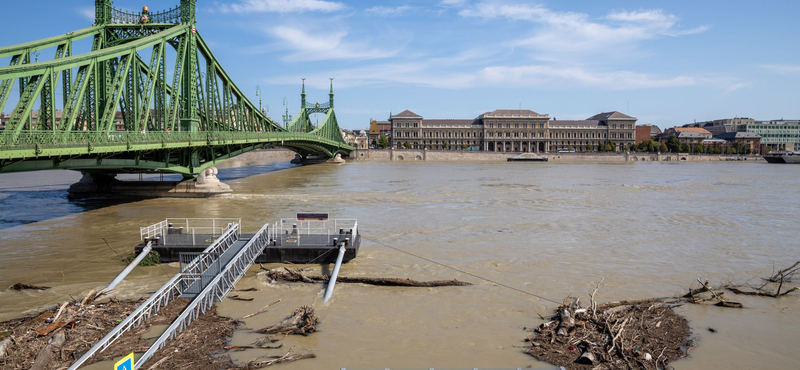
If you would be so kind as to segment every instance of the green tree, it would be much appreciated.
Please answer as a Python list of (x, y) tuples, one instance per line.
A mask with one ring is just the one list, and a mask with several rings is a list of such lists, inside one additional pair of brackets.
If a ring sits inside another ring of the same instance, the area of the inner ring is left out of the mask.
[(703, 153), (704, 151), (704, 147), (702, 143), (698, 142), (697, 144), (696, 142), (693, 149), (694, 153)]
[(670, 135), (670, 136), (666, 144), (667, 147), (670, 152), (678, 153), (679, 152), (681, 148), (681, 144), (679, 139), (674, 135)]
[(666, 153), (668, 150), (668, 148), (666, 144), (662, 142), (662, 144), (661, 142), (658, 148), (658, 151), (662, 153)]
[(690, 150), (690, 145), (687, 143), (681, 143), (680, 146), (680, 153), (688, 153)]
[(614, 149), (611, 144), (610, 142), (608, 143), (606, 143), (604, 147), (604, 151), (610, 152), (615, 150)]
[(403, 143), (403, 147), (407, 148), (405, 149), (411, 148), (411, 144), (407, 141)]
[(444, 149), (449, 150), (450, 148), (450, 146), (449, 141), (445, 141), (444, 145)]
[(386, 148), (389, 146), (389, 142), (387, 137), (384, 135), (380, 135), (379, 139), (377, 144), (379, 148)]

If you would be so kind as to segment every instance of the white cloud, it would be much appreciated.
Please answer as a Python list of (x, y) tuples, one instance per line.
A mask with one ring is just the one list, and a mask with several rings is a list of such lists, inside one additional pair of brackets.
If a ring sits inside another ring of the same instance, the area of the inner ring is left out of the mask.
[[(586, 87), (607, 90), (629, 90), (659, 88), (676, 88), (703, 84), (721, 88), (732, 85), (731, 81), (719, 81), (689, 76), (664, 77), (628, 71), (615, 71), (603, 72), (574, 67), (563, 67), (544, 65), (514, 66), (492, 66), (472, 71), (448, 72), (437, 69), (429, 63), (394, 63), (359, 68), (329, 71), (313, 76), (309, 80), (324, 81), (325, 76), (336, 76), (340, 87), (396, 84), (453, 89), (498, 87), (509, 88), (549, 89), (556, 88)], [(296, 77), (272, 79), (274, 83), (295, 83)], [(321, 81), (318, 88), (325, 88)]]
[(600, 20), (593, 20), (588, 14), (582, 13), (553, 11), (542, 6), (522, 5), (507, 5), (485, 2), (459, 10), (459, 16), (489, 19), (505, 18), (509, 20), (528, 21), (541, 26), (534, 29), (532, 35), (510, 43), (511, 46), (531, 47), (552, 54), (578, 53), (585, 54), (601, 52), (606, 53), (605, 58), (627, 51), (634, 47), (638, 42), (663, 36), (677, 36), (703, 32), (709, 28), (699, 27), (685, 31), (679, 27), (677, 17), (659, 10), (621, 11), (612, 12)]
[(458, 7), (466, 4), (466, 0), (442, 0), (439, 5), (450, 7)]
[(83, 17), (89, 20), (94, 21), (95, 21), (95, 8), (83, 7), (78, 9), (78, 13)]
[(780, 64), (771, 64), (767, 65), (762, 65), (761, 67), (778, 73), (785, 74), (800, 74), (800, 65)]
[(283, 48), (294, 51), (285, 59), (298, 61), (349, 59), (360, 60), (386, 58), (393, 56), (397, 51), (380, 50), (358, 43), (344, 42), (347, 32), (330, 32), (318, 34), (311, 34), (302, 29), (285, 26), (280, 26), (268, 31), (278, 39)]
[(371, 8), (365, 9), (365, 12), (375, 15), (382, 16), (397, 16), (405, 14), (409, 12), (412, 8), (409, 6), (402, 6), (392, 7), (380, 6), (376, 6)]
[(340, 2), (327, 1), (321, 0), (244, 0), (235, 4), (219, 4), (219, 10), (224, 13), (270, 12), (287, 13), (316, 11), (331, 12), (341, 10), (345, 8), (344, 4)]

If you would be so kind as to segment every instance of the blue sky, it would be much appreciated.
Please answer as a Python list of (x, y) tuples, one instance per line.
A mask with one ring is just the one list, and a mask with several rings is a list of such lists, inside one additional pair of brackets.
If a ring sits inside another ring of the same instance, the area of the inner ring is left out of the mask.
[[(563, 119), (583, 119), (599, 112), (617, 110), (639, 118), (639, 122), (667, 127), (703, 120), (740, 116), (759, 119), (800, 118), (800, 27), (797, 23), (800, 1), (731, 1), (723, 2), (683, 1), (492, 1), (446, 0), (440, 1), (198, 0), (198, 29), (226, 70), (256, 104), (255, 85), (260, 85), (271, 116), (279, 121), (285, 96), (292, 115), (299, 109), (300, 79), (305, 77), (310, 101), (326, 101), (329, 76), (334, 78), (337, 116), (342, 128), (366, 128), (370, 118), (384, 119), (407, 108), (427, 118), (470, 118), (495, 109), (523, 108)], [(94, 2), (89, 0), (8, 2), (3, 6), (6, 15), (0, 23), (0, 44), (5, 46), (61, 34), (91, 25)], [(145, 4), (154, 12), (175, 5), (180, 1), (142, 1), (116, 0), (115, 7), (138, 11)]]

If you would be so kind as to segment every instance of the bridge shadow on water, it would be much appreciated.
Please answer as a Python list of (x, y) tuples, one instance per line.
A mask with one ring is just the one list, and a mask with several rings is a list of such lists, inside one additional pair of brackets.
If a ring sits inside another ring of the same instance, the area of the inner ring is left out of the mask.
[[(4, 174), (0, 180), (0, 230), (81, 213), (107, 207), (140, 201), (142, 199), (130, 199), (110, 197), (99, 197), (71, 198), (68, 193), (69, 183), (64, 183), (41, 185), (44, 179), (40, 176), (29, 178), (22, 177), (11, 181), (1, 181), (20, 174)], [(271, 162), (262, 164), (250, 162), (235, 162), (226, 167), (219, 168), (218, 178), (223, 182), (237, 180), (256, 175), (292, 168), (298, 166), (287, 162)], [(139, 175), (119, 175), (119, 179), (125, 181), (138, 181)], [(163, 181), (177, 181), (181, 180), (181, 175), (164, 175)], [(141, 176), (143, 180), (152, 181), (163, 179), (158, 175)], [(64, 173), (61, 171), (47, 171), (53, 173), (54, 178)]]

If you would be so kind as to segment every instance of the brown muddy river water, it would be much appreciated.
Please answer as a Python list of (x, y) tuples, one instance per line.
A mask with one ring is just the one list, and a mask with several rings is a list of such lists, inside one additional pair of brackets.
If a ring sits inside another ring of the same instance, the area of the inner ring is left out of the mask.
[[(288, 337), (284, 349), (234, 352), (234, 359), (244, 361), (266, 354), (280, 354), (290, 346), (309, 349), (319, 357), (281, 366), (285, 369), (394, 368), (504, 368), (548, 366), (523, 353), (524, 328), (536, 325), (557, 306), (551, 302), (436, 265), (386, 247), (380, 242), (530, 293), (558, 301), (572, 294), (585, 296), (605, 277), (597, 298), (602, 301), (680, 295), (697, 277), (715, 283), (759, 283), (756, 277), (769, 275), (774, 265), (787, 266), (800, 258), (800, 166), (753, 163), (564, 163), (370, 162), (297, 167), (283, 163), (230, 162), (220, 167), (220, 177), (234, 189), (235, 195), (214, 199), (159, 199), (129, 202), (66, 199), (66, 187), (80, 178), (78, 173), (56, 171), (0, 175), (0, 288), (19, 282), (54, 287), (46, 292), (0, 292), (0, 320), (5, 320), (108, 283), (124, 266), (101, 239), (127, 254), (139, 240), (138, 228), (171, 217), (242, 217), (245, 232), (254, 232), (264, 223), (292, 216), (298, 211), (326, 211), (339, 218), (357, 218), (364, 238), (358, 258), (342, 267), (341, 276), (404, 277), (421, 280), (460, 278), (475, 286), (435, 288), (393, 288), (338, 283), (331, 302), (323, 304), (323, 285), (289, 284), (268, 285), (254, 278), (259, 268), (254, 266), (236, 288), (258, 287), (262, 290), (237, 295), (256, 298), (251, 302), (226, 300), (218, 305), (221, 314), (239, 318), (281, 298), (268, 312), (246, 320), (246, 327), (257, 329), (277, 322), (301, 305), (313, 305), (321, 319), (320, 331), (307, 337)], [(780, 299), (738, 296), (745, 309), (683, 305), (676, 310), (688, 318), (699, 343), (688, 358), (671, 364), (677, 369), (800, 369), (800, 293)], [(121, 285), (123, 297), (155, 291), (178, 268), (140, 267)], [(240, 329), (231, 340), (234, 345), (249, 345), (259, 336)], [(317, 272), (331, 267), (312, 265)]]

